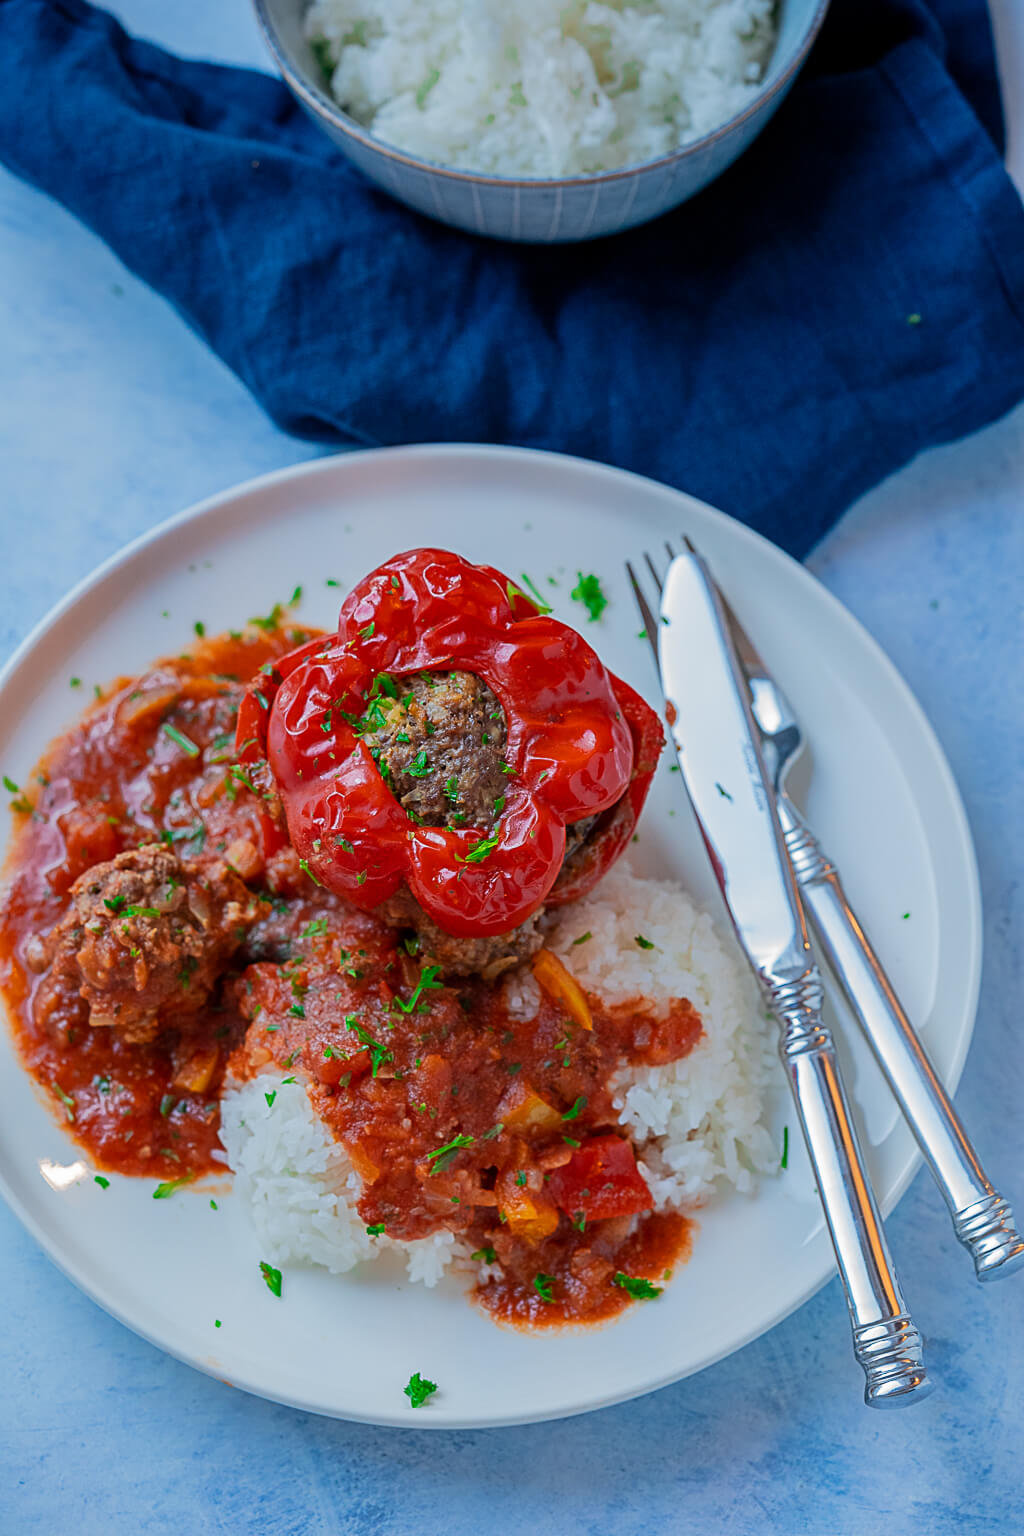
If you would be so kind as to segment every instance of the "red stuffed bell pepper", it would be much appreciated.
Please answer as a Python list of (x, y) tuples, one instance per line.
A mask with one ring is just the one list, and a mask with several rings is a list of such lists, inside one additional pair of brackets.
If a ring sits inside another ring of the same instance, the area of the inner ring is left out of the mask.
[(628, 844), (648, 790), (663, 740), (659, 720), (633, 690), (606, 670), (582, 636), (550, 616), (496, 570), (429, 548), (396, 556), (359, 582), (341, 608), (337, 637), (314, 640), (287, 656), (250, 688), (239, 714), (237, 738), (240, 759), (251, 765), (265, 758), (278, 789), (291, 842), (310, 878), (386, 920), (464, 941), (478, 959), (500, 952), (493, 941), (527, 925), (543, 906), (577, 899), (595, 884)]

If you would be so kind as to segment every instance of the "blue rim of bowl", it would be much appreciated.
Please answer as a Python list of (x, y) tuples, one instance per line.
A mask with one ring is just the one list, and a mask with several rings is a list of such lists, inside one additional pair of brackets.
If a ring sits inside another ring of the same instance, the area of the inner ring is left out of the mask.
[(831, 0), (820, 0), (801, 43), (781, 75), (742, 111), (709, 133), (665, 155), (616, 169), (559, 178), (511, 178), (464, 170), (414, 156), (374, 136), (343, 111), (335, 101), (297, 69), (279, 39), (278, 33), (267, 11), (266, 0), (253, 0), (256, 19), (280, 73), (297, 98), (316, 116), (327, 120), (347, 137), (390, 160), (414, 169), (428, 171), (454, 181), (489, 187), (522, 188), (558, 188), (595, 185), (626, 179), (653, 168), (673, 165), (724, 137), (757, 113), (789, 85), (805, 61), (819, 33)]

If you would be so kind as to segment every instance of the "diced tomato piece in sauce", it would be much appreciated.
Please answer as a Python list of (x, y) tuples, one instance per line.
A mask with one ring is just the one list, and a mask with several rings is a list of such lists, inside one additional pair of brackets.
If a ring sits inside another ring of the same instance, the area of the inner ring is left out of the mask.
[(551, 1174), (547, 1189), (557, 1204), (571, 1217), (580, 1212), (590, 1221), (635, 1214), (653, 1209), (653, 1197), (637, 1167), (631, 1145), (614, 1134), (590, 1138), (575, 1152), (568, 1163)]

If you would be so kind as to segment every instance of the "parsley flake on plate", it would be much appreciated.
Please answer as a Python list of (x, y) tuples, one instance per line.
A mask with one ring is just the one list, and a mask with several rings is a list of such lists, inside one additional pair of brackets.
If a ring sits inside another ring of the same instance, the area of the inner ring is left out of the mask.
[(152, 1196), (153, 1200), (170, 1198), (176, 1191), (192, 1182), (192, 1175), (186, 1175), (180, 1178), (160, 1183), (154, 1191)]
[(403, 1390), (413, 1408), (417, 1408), (423, 1405), (438, 1389), (437, 1384), (421, 1376), (420, 1372), (416, 1372), (410, 1378), (409, 1382)]
[(268, 1288), (274, 1296), (280, 1298), (282, 1293), (282, 1274), (280, 1270), (273, 1267), (264, 1261), (260, 1261), (259, 1269)]
[(608, 600), (603, 591), (599, 578), (594, 574), (585, 575), (578, 571), (578, 584), (571, 592), (570, 597), (586, 607), (590, 621), (598, 621), (608, 604)]

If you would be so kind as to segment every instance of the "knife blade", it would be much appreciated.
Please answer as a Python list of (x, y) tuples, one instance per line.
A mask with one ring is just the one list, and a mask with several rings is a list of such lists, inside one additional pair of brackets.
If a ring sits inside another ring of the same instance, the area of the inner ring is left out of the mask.
[(718, 883), (740, 940), (758, 975), (768, 984), (798, 980), (810, 974), (814, 963), (793, 873), (774, 809), (774, 797), (762, 760), (745, 677), (729, 637), (727, 622), (718, 592), (697, 555), (690, 552), (672, 561), (664, 584), (658, 638), (659, 664), (666, 698), (667, 717), (683, 777)]

